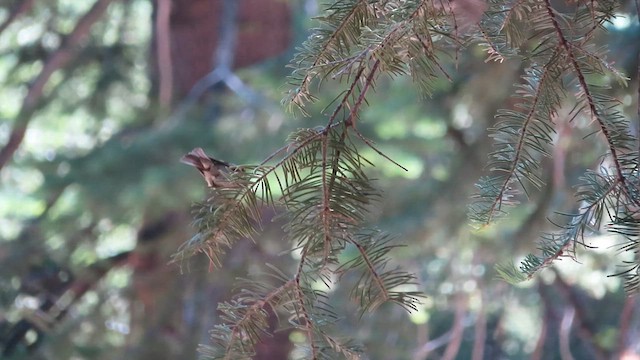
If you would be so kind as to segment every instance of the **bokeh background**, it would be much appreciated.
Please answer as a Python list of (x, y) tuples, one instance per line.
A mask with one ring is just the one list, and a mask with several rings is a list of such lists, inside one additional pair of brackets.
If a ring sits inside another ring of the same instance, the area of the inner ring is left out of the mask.
[[(193, 147), (202, 147), (213, 156), (238, 164), (256, 164), (283, 145), (291, 130), (325, 124), (323, 110), (342, 89), (341, 84), (328, 81), (318, 91), (318, 100), (306, 118), (286, 113), (280, 104), (290, 69), (285, 67), (310, 30), (323, 5), (313, 0), (50, 0), (4, 0), (0, 1), (0, 323), (0, 359), (196, 359), (198, 344), (210, 344), (208, 332), (219, 322), (216, 305), (230, 298), (237, 278), (250, 276), (271, 263), (286, 271), (296, 264), (272, 209), (265, 209), (265, 230), (255, 243), (243, 240), (228, 252), (223, 269), (211, 270), (205, 256), (170, 264), (171, 256), (192, 234), (190, 205), (207, 197), (206, 186), (196, 171), (177, 161)], [(410, 170), (405, 172), (366, 148), (361, 151), (375, 166), (367, 169), (385, 195), (371, 213), (370, 223), (395, 235), (406, 247), (394, 251), (395, 261), (418, 276), (420, 289), (427, 295), (419, 311), (410, 314), (390, 304), (360, 318), (346, 288), (337, 287), (332, 302), (344, 318), (338, 330), (364, 344), (370, 359), (640, 359), (640, 301), (625, 295), (620, 278), (610, 277), (625, 258), (615, 250), (620, 240), (604, 233), (577, 249), (577, 261), (564, 259), (532, 280), (514, 287), (496, 279), (495, 265), (535, 251), (538, 233), (551, 229), (555, 211), (571, 211), (577, 208), (572, 189), (585, 169), (597, 169), (606, 150), (596, 137), (583, 138), (593, 131), (588, 119), (558, 120), (553, 160), (544, 160), (548, 186), (515, 209), (507, 220), (477, 232), (469, 224), (465, 211), (492, 146), (487, 132), (498, 109), (507, 107), (524, 65), (517, 62), (487, 62), (483, 48), (470, 44), (447, 61), (452, 79), (442, 78), (430, 99), (421, 97), (408, 77), (380, 78), (358, 125), (361, 131), (375, 140), (381, 150)], [(639, 23), (634, 1), (621, 1), (619, 15), (597, 39), (610, 47), (610, 59), (631, 78), (628, 87), (612, 84), (623, 110), (632, 120), (637, 114)], [(300, 334), (285, 328), (259, 345), (257, 359), (287, 359)]]

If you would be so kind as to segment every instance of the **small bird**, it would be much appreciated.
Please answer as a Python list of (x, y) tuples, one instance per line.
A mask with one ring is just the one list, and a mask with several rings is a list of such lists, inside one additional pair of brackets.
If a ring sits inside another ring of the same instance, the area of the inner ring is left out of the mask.
[(180, 159), (180, 162), (189, 165), (193, 166), (202, 174), (209, 188), (230, 188), (239, 187), (236, 183), (229, 181), (226, 175), (231, 171), (236, 171), (238, 167), (229, 163), (212, 158), (207, 155), (202, 148), (197, 147)]

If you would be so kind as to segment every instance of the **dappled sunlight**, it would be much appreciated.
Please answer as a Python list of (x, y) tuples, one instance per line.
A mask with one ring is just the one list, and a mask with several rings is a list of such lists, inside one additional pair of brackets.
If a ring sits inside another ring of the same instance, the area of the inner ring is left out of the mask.
[[(0, 320), (0, 359), (21, 360), (41, 356), (59, 359), (357, 359), (639, 359), (637, 291), (640, 287), (638, 199), (637, 108), (638, 13), (633, 2), (468, 1), (456, 2), (394, 1), (223, 0), (219, 1), (12, 0), (0, 8)], [(466, 4), (475, 8), (472, 15), (461, 10)]]

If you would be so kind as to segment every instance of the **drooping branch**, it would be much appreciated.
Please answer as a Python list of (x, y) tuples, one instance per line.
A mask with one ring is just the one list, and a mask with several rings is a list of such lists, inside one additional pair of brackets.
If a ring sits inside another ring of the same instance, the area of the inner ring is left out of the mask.
[(276, 302), (278, 298), (282, 297), (287, 292), (296, 284), (293, 280), (291, 280), (274, 289), (263, 297), (263, 298), (251, 304), (246, 304), (241, 314), (237, 318), (235, 322), (230, 328), (229, 339), (225, 351), (224, 360), (234, 360), (233, 356), (237, 354), (233, 349), (240, 343), (247, 340), (245, 338), (252, 335), (256, 337), (257, 333), (251, 334), (247, 332), (247, 326), (250, 326), (254, 322), (256, 317), (262, 317), (265, 306), (272, 306), (272, 302)]
[(557, 78), (558, 74), (552, 74), (548, 67), (549, 63), (542, 68), (535, 90), (532, 93), (530, 108), (523, 120), (520, 131), (515, 142), (516, 144), (512, 157), (509, 159), (510, 165), (504, 176), (504, 180), (501, 185), (498, 192), (489, 208), (485, 224), (491, 223), (496, 212), (500, 212), (504, 197), (514, 177), (518, 179), (518, 169), (523, 167), (522, 163), (524, 155), (523, 154), (527, 153), (531, 143), (530, 137), (533, 136), (531, 129), (532, 125), (536, 118), (539, 102), (543, 100), (541, 93), (546, 86), (548, 81), (554, 81), (549, 78), (556, 76)]
[(613, 143), (612, 137), (601, 112), (597, 109), (595, 100), (588, 85), (582, 68), (578, 63), (572, 47), (569, 43), (563, 31), (560, 26), (556, 17), (555, 11), (551, 5), (549, 0), (544, 0), (545, 6), (550, 20), (557, 35), (558, 41), (568, 56), (570, 61), (588, 104), (592, 117), (596, 120), (605, 139), (608, 145), (617, 175), (617, 180), (624, 185), (625, 178), (618, 153), (618, 148), (620, 146)]
[(19, 112), (15, 120), (7, 142), (0, 152), (0, 171), (10, 160), (15, 152), (19, 147), (23, 140), (32, 117), (37, 108), (40, 101), (43, 96), (45, 86), (53, 74), (58, 70), (66, 66), (72, 61), (74, 56), (81, 48), (83, 44), (89, 36), (92, 27), (102, 16), (108, 7), (114, 0), (97, 0), (92, 7), (78, 22), (72, 31), (63, 42), (61, 46), (52, 54), (44, 64), (43, 68), (30, 85)]
[(313, 60), (305, 70), (305, 74), (299, 82), (294, 94), (288, 102), (302, 108), (306, 102), (310, 99), (309, 88), (310, 83), (318, 74), (317, 68), (324, 65), (323, 62), (328, 63), (332, 62), (327, 60), (333, 58), (331, 53), (335, 48), (346, 45), (343, 43), (350, 38), (343, 33), (349, 31), (349, 25), (353, 18), (357, 14), (368, 6), (366, 1), (361, 0), (344, 13), (340, 14), (342, 17), (340, 23), (333, 29), (331, 33), (313, 55)]

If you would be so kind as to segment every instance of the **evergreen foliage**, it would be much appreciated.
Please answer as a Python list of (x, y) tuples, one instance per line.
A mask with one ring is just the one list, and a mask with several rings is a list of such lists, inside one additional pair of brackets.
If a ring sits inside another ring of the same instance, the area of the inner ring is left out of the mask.
[[(286, 314), (290, 325), (306, 334), (304, 358), (332, 358), (327, 349), (351, 359), (360, 351), (325, 331), (325, 326), (338, 320), (328, 301), (330, 288), (347, 270), (363, 272), (352, 292), (363, 311), (373, 310), (388, 300), (412, 311), (422, 294), (405, 290), (413, 281), (413, 276), (392, 266), (388, 254), (395, 246), (378, 230), (364, 230), (367, 209), (379, 195), (364, 170), (369, 162), (360, 156), (355, 139), (392, 161), (357, 129), (361, 107), (380, 76), (410, 74), (423, 94), (429, 96), (439, 78), (447, 79), (459, 51), (479, 46), (486, 50), (487, 61), (521, 60), (526, 65), (513, 96), (512, 106), (499, 112), (491, 135), (496, 143), (488, 164), (491, 174), (480, 179), (468, 216), (482, 227), (490, 224), (529, 194), (546, 186), (541, 169), (542, 158), (550, 156), (557, 122), (589, 117), (594, 131), (607, 146), (600, 169), (586, 172), (576, 194), (581, 208), (575, 213), (564, 214), (568, 221), (556, 232), (541, 235), (539, 255), (528, 255), (519, 267), (499, 264), (497, 271), (505, 280), (513, 282), (527, 279), (560, 257), (572, 256), (585, 235), (600, 231), (603, 223), (629, 240), (621, 249), (637, 254), (638, 208), (636, 139), (629, 133), (629, 122), (619, 110), (617, 100), (607, 95), (611, 79), (624, 83), (627, 79), (606, 60), (606, 49), (596, 47), (592, 41), (614, 15), (616, 1), (578, 2), (559, 10), (548, 0), (490, 1), (480, 23), (466, 16), (461, 8), (486, 4), (420, 1), (340, 0), (328, 5), (317, 19), (319, 24), (292, 60), (291, 89), (282, 103), (308, 116), (307, 105), (318, 100), (314, 88), (334, 79), (347, 87), (327, 108), (334, 108), (323, 127), (299, 130), (291, 136), (287, 145), (259, 165), (231, 175), (242, 187), (214, 190), (211, 198), (196, 211), (197, 234), (177, 256), (203, 251), (217, 267), (222, 254), (237, 238), (258, 236), (262, 205), (278, 207), (287, 219), (286, 231), (301, 259), (292, 275), (272, 267), (271, 275), (281, 284), (274, 289), (252, 279), (232, 300), (219, 306), (226, 322), (212, 332), (218, 346), (203, 351), (212, 358), (236, 359), (249, 358), (261, 337), (268, 335), (267, 309)], [(637, 257), (619, 274), (625, 277), (628, 291), (638, 290)], [(358, 256), (345, 261), (341, 254), (350, 247), (356, 249)], [(574, 104), (569, 114), (560, 111), (569, 104)], [(318, 291), (316, 283), (323, 283), (325, 288)]]
[[(531, 188), (542, 189), (545, 185), (540, 169), (541, 157), (549, 157), (557, 122), (573, 121), (577, 117), (590, 118), (594, 128), (592, 135), (599, 134), (608, 148), (600, 169), (586, 173), (575, 194), (581, 208), (574, 214), (564, 214), (567, 220), (557, 232), (542, 234), (539, 245), (540, 255), (528, 254), (518, 268), (508, 264), (499, 265), (497, 269), (501, 277), (510, 282), (516, 282), (531, 278), (537, 271), (549, 265), (558, 258), (575, 255), (575, 245), (584, 244), (584, 236), (601, 230), (601, 222), (612, 224), (611, 230), (616, 231), (617, 224), (628, 222), (635, 212), (630, 207), (639, 200), (633, 184), (637, 173), (637, 139), (631, 134), (629, 121), (620, 111), (618, 100), (607, 95), (611, 81), (626, 83), (627, 78), (606, 60), (606, 48), (597, 48), (593, 42), (595, 36), (614, 15), (615, 1), (578, 4), (570, 11), (560, 12), (548, 1), (521, 1), (506, 10), (501, 2), (493, 2), (485, 17), (491, 20), (481, 23), (482, 34), (491, 59), (500, 61), (513, 56), (523, 59), (528, 65), (515, 91), (513, 108), (502, 110), (497, 114), (498, 122), (490, 135), (495, 139), (496, 149), (490, 154), (489, 169), (497, 175), (481, 178), (477, 185), (479, 191), (470, 207), (470, 218), (483, 226), (506, 213), (505, 207), (517, 204), (522, 191), (528, 197)], [(629, 291), (637, 291), (637, 275), (627, 271), (626, 286)], [(560, 115), (561, 107), (574, 104), (570, 113)], [(632, 245), (626, 244), (621, 248), (635, 252)], [(531, 30), (523, 35), (523, 29)], [(631, 243), (637, 242), (627, 236)]]
[[(293, 112), (311, 116), (314, 125), (292, 125), (270, 102), (280, 97), (280, 60), (254, 69), (225, 69), (243, 87), (209, 93), (211, 75), (201, 79), (168, 119), (156, 93), (169, 69), (153, 69), (157, 46), (181, 31), (199, 37), (213, 28), (193, 26), (184, 10), (200, 9), (201, 2), (143, 1), (42, 2), (11, 0), (0, 11), (1, 126), (2, 149), (0, 229), (0, 358), (196, 358), (197, 345), (211, 328), (212, 342), (199, 348), (204, 358), (241, 359), (274, 355), (272, 345), (292, 359), (362, 358), (365, 347), (370, 357), (427, 358), (622, 357), (636, 349), (634, 299), (622, 297), (621, 282), (630, 295), (640, 288), (638, 249), (640, 206), (636, 127), (627, 113), (635, 95), (622, 95), (627, 79), (606, 56), (629, 70), (640, 34), (638, 25), (615, 28), (615, 16), (640, 11), (631, 1), (467, 0), (333, 0), (322, 9), (312, 33), (291, 62), (290, 90), (282, 103)], [(294, 126), (308, 126), (292, 132), (284, 146), (257, 165), (234, 167), (228, 177), (237, 186), (215, 188), (202, 200), (202, 183), (176, 160), (189, 149), (201, 145), (226, 160), (249, 162), (278, 145), (276, 131), (292, 131)], [(531, 232), (538, 234), (548, 208), (561, 209), (549, 222), (558, 230), (541, 234), (537, 253), (527, 255), (519, 265), (508, 263), (495, 266), (501, 278), (513, 282), (534, 278), (537, 272), (563, 258), (579, 258), (585, 265), (552, 266), (553, 277), (539, 276), (534, 287), (505, 287), (484, 269), (516, 251), (530, 251)], [(489, 126), (495, 147), (467, 214), (481, 230), (471, 235), (462, 206), (482, 166), (488, 140), (483, 131)], [(201, 199), (192, 212), (196, 234), (174, 254), (174, 262), (196, 270), (183, 276), (165, 261), (183, 241), (188, 219), (183, 210), (192, 199)], [(601, 241), (619, 240), (617, 262), (596, 251), (583, 256), (582, 248), (601, 246)], [(228, 27), (245, 28), (244, 19), (221, 15)], [(601, 270), (620, 278), (594, 284), (592, 277)], [(558, 174), (575, 184), (575, 197), (565, 196), (565, 179), (556, 183)], [(180, 60), (192, 49), (168, 46)], [(287, 1), (299, 10), (314, 1)], [(380, 228), (401, 234), (399, 239), (371, 225), (375, 221)], [(291, 11), (299, 25), (304, 11)], [(175, 62), (177, 80), (185, 63)], [(412, 78), (418, 91), (406, 90)], [(275, 225), (266, 224), (276, 212)]]
[[(235, 240), (245, 237), (256, 238), (260, 234), (261, 214), (265, 205), (283, 209), (287, 222), (285, 229), (295, 251), (300, 253), (299, 265), (293, 275), (286, 275), (283, 271), (273, 267), (268, 275), (281, 284), (273, 289), (258, 279), (245, 281), (242, 288), (231, 301), (220, 305), (225, 324), (216, 327), (212, 335), (219, 347), (204, 349), (204, 353), (213, 358), (236, 359), (251, 358), (254, 346), (268, 333), (267, 309), (287, 313), (288, 323), (306, 334), (308, 345), (304, 352), (311, 358), (331, 358), (330, 349), (349, 357), (355, 357), (360, 347), (342, 341), (329, 333), (323, 328), (339, 320), (329, 301), (329, 291), (347, 272), (361, 272), (360, 279), (353, 286), (353, 299), (358, 301), (363, 311), (373, 310), (385, 302), (394, 302), (409, 310), (415, 310), (421, 293), (405, 290), (414, 284), (414, 277), (389, 263), (388, 252), (395, 247), (388, 236), (377, 230), (363, 230), (368, 209), (379, 195), (362, 168), (369, 162), (360, 156), (347, 134), (349, 128), (342, 123), (335, 123), (322, 128), (300, 130), (292, 134), (286, 147), (273, 156), (281, 158), (272, 166), (245, 167), (229, 176), (240, 187), (216, 188), (207, 202), (196, 207), (196, 224), (198, 232), (177, 255), (178, 259), (195, 252), (202, 252), (208, 256), (212, 265), (221, 266), (220, 258)], [(347, 259), (342, 254), (348, 249), (355, 250), (356, 255)]]

